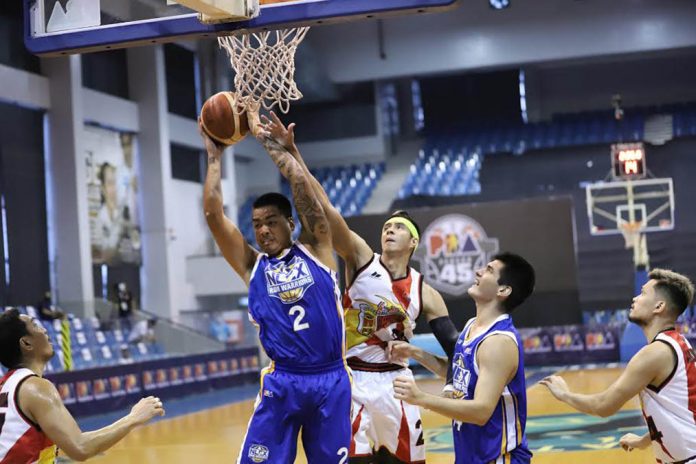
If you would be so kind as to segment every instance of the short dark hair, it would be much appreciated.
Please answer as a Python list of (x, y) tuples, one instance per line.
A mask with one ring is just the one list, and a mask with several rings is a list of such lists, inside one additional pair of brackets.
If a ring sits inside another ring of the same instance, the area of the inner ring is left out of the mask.
[(685, 276), (672, 271), (663, 269), (654, 269), (648, 275), (649, 278), (656, 281), (654, 288), (665, 297), (677, 316), (681, 315), (684, 311), (692, 302), (694, 295), (694, 284)]
[(272, 192), (261, 195), (257, 198), (252, 205), (253, 209), (269, 206), (273, 206), (277, 207), (281, 214), (287, 218), (292, 218), (292, 207), (288, 198), (279, 193)]
[(509, 252), (503, 252), (494, 256), (492, 260), (497, 260), (503, 263), (503, 267), (500, 272), (499, 284), (510, 286), (512, 290), (511, 294), (503, 301), (503, 307), (508, 314), (521, 304), (532, 294), (535, 284), (535, 272), (533, 266), (526, 260), (520, 256)]
[(29, 335), (25, 322), (20, 319), (20, 312), (16, 309), (12, 308), (0, 313), (0, 363), (8, 369), (15, 369), (20, 366), (22, 359), (22, 353), (20, 347), (20, 339), (25, 336)]
[(411, 217), (407, 211), (403, 210), (398, 210), (393, 212), (387, 220), (389, 220), (393, 218), (402, 218), (406, 219), (412, 223), (416, 229), (417, 232), (419, 236), (418, 238), (420, 239), (421, 233), (420, 227), (419, 226), (415, 220)]

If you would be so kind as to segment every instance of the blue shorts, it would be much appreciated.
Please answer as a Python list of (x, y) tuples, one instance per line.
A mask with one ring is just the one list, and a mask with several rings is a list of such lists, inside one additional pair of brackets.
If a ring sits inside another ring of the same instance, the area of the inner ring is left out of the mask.
[(350, 412), (351, 408), (351, 383), (349, 375), (342, 361), (325, 370), (306, 373), (291, 372), (277, 367), (265, 369), (261, 381), (261, 388), (237, 463), (242, 464), (270, 463), (275, 464), (291, 464), (295, 462), (298, 434), (302, 429), (302, 441), (308, 464), (346, 464), (351, 438)]

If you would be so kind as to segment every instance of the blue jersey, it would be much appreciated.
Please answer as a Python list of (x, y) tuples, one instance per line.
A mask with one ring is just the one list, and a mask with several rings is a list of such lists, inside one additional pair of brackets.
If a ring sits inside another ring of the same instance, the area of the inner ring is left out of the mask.
[(464, 401), (473, 399), (479, 373), (476, 357), (478, 346), (488, 337), (498, 334), (509, 336), (514, 339), (518, 347), (518, 365), (517, 372), (511, 382), (505, 386), (503, 393), (490, 419), (485, 425), (481, 426), (453, 421), (453, 434), (455, 450), (455, 464), (484, 464), (495, 462), (529, 463), (532, 455), (528, 448), (525, 433), (527, 406), (522, 344), (519, 334), (515, 328), (509, 315), (502, 315), (484, 332), (475, 338), (469, 339), (469, 332), (475, 319), (468, 321), (457, 342), (453, 358), (453, 377), (454, 397)]
[(269, 357), (279, 366), (294, 370), (311, 369), (333, 364), (343, 359), (345, 330), (336, 273), (315, 259), (303, 245), (295, 243), (283, 254), (277, 257), (260, 254), (251, 275), (249, 286), (249, 310), (251, 318), (259, 326), (261, 343)]

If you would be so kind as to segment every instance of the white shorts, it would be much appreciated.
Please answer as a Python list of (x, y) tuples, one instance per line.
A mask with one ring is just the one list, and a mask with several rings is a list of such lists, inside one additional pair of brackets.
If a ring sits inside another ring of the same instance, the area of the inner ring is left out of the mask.
[(409, 368), (388, 372), (373, 372), (353, 370), (352, 405), (352, 415), (351, 420), (353, 433), (349, 456), (354, 457), (369, 456), (383, 447), (404, 463), (424, 463), (426, 453), (419, 407), (394, 399), (393, 380), (400, 376), (413, 376)]

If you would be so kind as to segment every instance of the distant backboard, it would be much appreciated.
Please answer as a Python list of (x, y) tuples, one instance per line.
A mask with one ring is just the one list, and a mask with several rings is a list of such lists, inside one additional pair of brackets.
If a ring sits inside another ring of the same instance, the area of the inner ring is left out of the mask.
[(591, 235), (600, 235), (621, 234), (623, 224), (637, 222), (641, 223), (639, 229), (640, 233), (672, 230), (674, 226), (675, 203), (674, 199), (673, 182), (671, 178), (654, 178), (630, 181), (599, 182), (586, 186), (587, 209)]
[(200, 37), (211, 37), (223, 34), (229, 34), (241, 29), (253, 31), (303, 25), (331, 24), (344, 21), (366, 19), (399, 14), (418, 13), (442, 10), (455, 7), (459, 0), (261, 0), (260, 13), (255, 19), (214, 25), (205, 25), (199, 21), (197, 12), (166, 0), (23, 0), (25, 8), (25, 43), (29, 51), (38, 55), (52, 56), (128, 47)]

